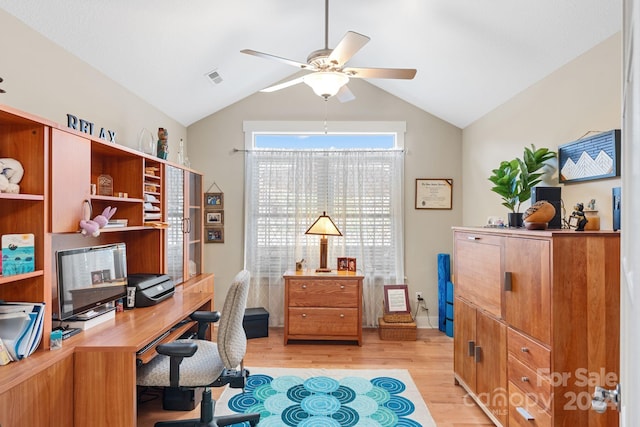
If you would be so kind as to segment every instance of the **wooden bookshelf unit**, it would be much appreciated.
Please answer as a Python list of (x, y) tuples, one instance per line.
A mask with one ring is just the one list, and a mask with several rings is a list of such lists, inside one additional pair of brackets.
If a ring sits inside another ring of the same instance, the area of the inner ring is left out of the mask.
[[(0, 275), (0, 300), (44, 303), (46, 308), (42, 340), (37, 351), (29, 357), (0, 367), (0, 425), (21, 427), (39, 425), (60, 426), (107, 425), (136, 426), (135, 389), (136, 352), (196, 309), (213, 309), (213, 275), (202, 274), (202, 173), (121, 145), (108, 142), (4, 105), (0, 105), (0, 158), (12, 158), (20, 161), (25, 171), (18, 194), (0, 193), (0, 210), (4, 213), (0, 225), (0, 234), (34, 234), (35, 271), (16, 275)], [(117, 313), (114, 327), (98, 326), (64, 341), (62, 349), (50, 350), (50, 333), (55, 326), (52, 320), (56, 291), (55, 252), (62, 249), (106, 244), (124, 242), (127, 247), (127, 273), (170, 273), (177, 287), (176, 296), (155, 306)], [(118, 209), (113, 218), (122, 220), (127, 225), (101, 229), (99, 237), (82, 236), (79, 232), (79, 222), (88, 203), (94, 218), (108, 206)], [(181, 194), (167, 198), (168, 185), (164, 175), (167, 168), (178, 171), (192, 183), (195, 195), (184, 199)], [(176, 239), (162, 226), (170, 209), (173, 213), (176, 224), (187, 224)], [(113, 179), (110, 194), (103, 194), (97, 180), (106, 174)], [(178, 261), (168, 252), (181, 254)]]

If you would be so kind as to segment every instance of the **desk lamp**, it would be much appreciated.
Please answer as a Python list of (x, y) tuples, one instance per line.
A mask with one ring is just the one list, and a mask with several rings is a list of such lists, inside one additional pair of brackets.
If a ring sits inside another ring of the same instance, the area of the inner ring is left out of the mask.
[(309, 235), (321, 235), (320, 246), (320, 267), (315, 272), (330, 272), (331, 268), (327, 268), (327, 261), (328, 241), (326, 236), (330, 235), (333, 236), (343, 236), (330, 217), (324, 212), (309, 228), (305, 233)]

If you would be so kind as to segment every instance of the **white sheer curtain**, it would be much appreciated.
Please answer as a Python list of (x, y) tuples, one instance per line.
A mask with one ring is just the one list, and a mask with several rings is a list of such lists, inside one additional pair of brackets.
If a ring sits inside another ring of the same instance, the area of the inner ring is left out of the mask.
[(337, 257), (356, 257), (358, 269), (364, 274), (364, 326), (374, 326), (382, 313), (383, 285), (404, 283), (403, 226), (403, 182), (404, 154), (401, 150), (337, 151), (310, 151), (251, 150), (246, 153), (245, 206), (245, 267), (253, 274), (248, 306), (263, 306), (270, 312), (270, 326), (284, 325), (284, 272), (293, 269), (297, 260), (305, 259), (307, 268), (315, 269), (319, 263), (319, 236), (308, 236), (303, 234), (324, 210), (332, 218), (344, 237), (329, 237), (329, 266), (335, 268)]

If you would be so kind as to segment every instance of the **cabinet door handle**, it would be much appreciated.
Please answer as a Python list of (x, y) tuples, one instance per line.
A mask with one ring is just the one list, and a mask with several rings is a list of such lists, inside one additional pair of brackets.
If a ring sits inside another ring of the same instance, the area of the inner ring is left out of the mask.
[(517, 412), (526, 420), (529, 421), (535, 420), (535, 419), (528, 411), (521, 407), (516, 407)]
[(505, 272), (504, 275), (504, 291), (512, 291), (512, 272)]
[(529, 382), (529, 378), (525, 376), (522, 376), (521, 379), (522, 382)]
[(477, 364), (478, 363), (482, 362), (482, 349), (480, 346), (476, 346), (475, 349), (475, 353), (474, 360)]
[(526, 347), (521, 347), (521, 352), (526, 353), (530, 352), (528, 351), (530, 350)]
[(468, 341), (468, 356), (473, 357), (475, 354), (475, 350), (476, 346), (475, 345), (475, 341)]
[(187, 223), (187, 229), (186, 234), (191, 233), (191, 222), (190, 218), (188, 218), (186, 219)]

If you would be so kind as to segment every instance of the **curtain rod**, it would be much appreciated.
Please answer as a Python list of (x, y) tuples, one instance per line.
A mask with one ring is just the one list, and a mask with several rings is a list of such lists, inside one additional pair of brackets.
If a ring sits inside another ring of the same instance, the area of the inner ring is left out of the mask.
[(381, 149), (367, 149), (363, 150), (359, 149), (322, 149), (318, 150), (314, 149), (304, 149), (300, 150), (290, 149), (242, 149), (234, 148), (231, 150), (235, 153), (236, 152), (280, 152), (284, 153), (299, 152), (331, 153), (340, 152), (377, 152), (381, 153), (388, 152), (405, 152), (405, 148)]

